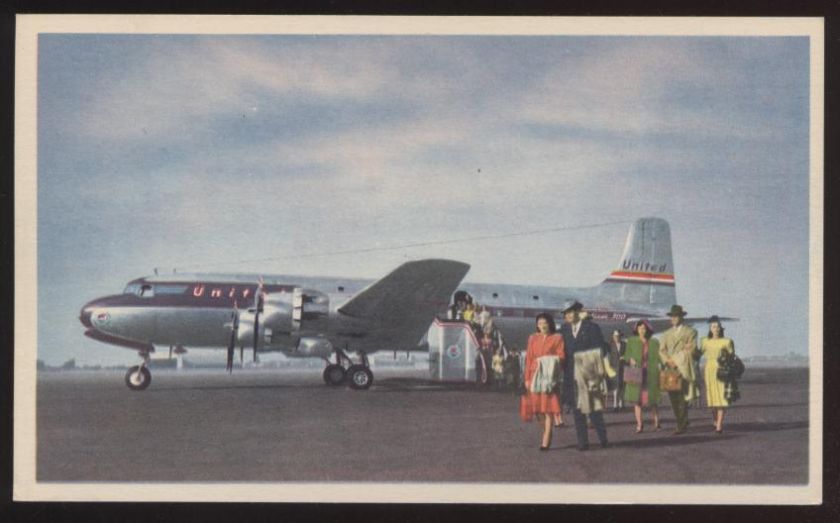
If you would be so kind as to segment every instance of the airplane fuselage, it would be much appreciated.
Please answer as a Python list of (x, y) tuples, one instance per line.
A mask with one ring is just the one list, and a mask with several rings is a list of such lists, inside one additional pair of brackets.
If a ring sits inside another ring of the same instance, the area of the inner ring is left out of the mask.
[[(154, 351), (154, 346), (225, 347), (231, 337), (232, 311), (239, 308), (240, 322), (237, 345), (248, 347), (253, 346), (253, 329), (249, 330), (248, 320), (254, 313), (254, 298), (258, 290), (257, 275), (189, 274), (138, 278), (130, 282), (123, 294), (103, 297), (86, 304), (81, 312), (81, 321), (88, 329), (88, 337), (132, 349)], [(295, 276), (264, 276), (264, 303), (257, 342), (259, 351), (281, 351), (290, 356), (309, 357), (328, 357), (335, 346), (372, 353), (381, 350), (416, 350), (418, 340), (411, 344), (394, 345), (395, 340), (377, 334), (378, 322), (342, 314), (339, 309), (357, 293), (372, 284), (375, 280)], [(561, 306), (567, 300), (573, 298), (584, 302), (591, 317), (605, 328), (616, 328), (626, 333), (628, 318), (662, 315), (662, 310), (644, 309), (627, 304), (593, 302), (595, 288), (566, 288), (501, 284), (463, 283), (457, 292), (467, 292), (474, 303), (485, 307), (510, 344), (522, 346), (534, 329), (535, 316), (543, 311), (553, 313), (561, 321)], [(451, 301), (437, 304), (438, 317), (445, 318)]]
[(430, 259), (405, 262), (379, 280), (301, 276), (267, 276), (243, 274), (183, 273), (143, 277), (130, 282), (122, 294), (95, 299), (82, 308), (80, 319), (92, 339), (138, 351), (145, 363), (128, 370), (125, 383), (135, 391), (148, 387), (151, 376), (145, 365), (156, 346), (168, 346), (182, 355), (184, 348), (227, 348), (228, 370), (232, 370), (235, 347), (252, 349), (255, 360), (259, 351), (281, 351), (291, 357), (317, 357), (325, 359), (324, 381), (331, 386), (347, 382), (355, 389), (369, 388), (373, 379), (366, 354), (382, 351), (427, 350), (422, 341), (435, 320), (451, 317), (457, 304), (471, 303), (487, 311), (509, 347), (525, 348), (527, 337), (535, 331), (535, 317), (542, 312), (553, 313), (559, 323), (566, 301), (579, 300), (605, 334), (614, 328), (627, 335), (638, 319), (647, 318), (656, 330), (668, 323), (666, 312), (676, 301), (675, 283), (669, 225), (661, 218), (640, 218), (631, 225), (619, 263), (598, 285), (582, 288), (462, 282), (471, 266), (454, 260)]

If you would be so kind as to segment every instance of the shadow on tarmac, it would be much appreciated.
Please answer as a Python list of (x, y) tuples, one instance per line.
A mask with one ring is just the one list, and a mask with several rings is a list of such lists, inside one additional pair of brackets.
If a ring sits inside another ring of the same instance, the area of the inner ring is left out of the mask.
[[(678, 436), (672, 436), (670, 432), (666, 432), (662, 437), (626, 440), (615, 442), (610, 442), (608, 449), (602, 449), (596, 439), (590, 438), (590, 447), (588, 451), (605, 452), (615, 448), (627, 448), (636, 449), (657, 448), (705, 443), (712, 443), (739, 438), (740, 436), (727, 435), (725, 432), (719, 436), (713, 433), (705, 434), (686, 434)], [(559, 447), (553, 447), (552, 450), (577, 450), (577, 446), (575, 443)]]
[[(316, 389), (321, 390), (328, 389), (326, 385), (321, 384), (311, 385), (306, 385), (297, 383), (291, 384), (273, 384), (251, 385), (223, 385), (219, 386), (209, 385), (192, 386), (184, 387), (179, 386), (175, 387), (155, 387), (154, 385), (142, 393), (147, 394), (154, 394), (160, 392), (183, 391), (199, 391), (204, 390), (208, 391), (237, 390), (257, 390), (264, 389), (268, 390), (277, 389), (293, 389), (297, 390), (306, 389)], [(342, 389), (347, 387), (334, 387), (337, 389)]]
[(740, 432), (767, 432), (802, 429), (808, 429), (808, 421), (797, 421), (795, 422), (735, 422), (730, 424), (724, 423), (724, 435), (727, 431)]
[[(790, 403), (785, 403), (765, 404), (761, 403), (746, 405), (733, 405), (727, 408), (734, 410), (741, 410), (763, 408), (774, 408), (797, 407), (807, 407), (809, 402), (792, 402)], [(701, 408), (707, 408), (706, 406)]]

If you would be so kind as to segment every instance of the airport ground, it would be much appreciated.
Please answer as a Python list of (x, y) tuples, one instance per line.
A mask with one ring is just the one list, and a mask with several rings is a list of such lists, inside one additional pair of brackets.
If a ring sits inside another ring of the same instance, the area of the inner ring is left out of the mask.
[(808, 375), (806, 369), (752, 369), (748, 370), (741, 384), (742, 400), (729, 410), (723, 434), (715, 435), (707, 408), (691, 408), (689, 432), (673, 437), (674, 417), (665, 398), (662, 407), (664, 430), (635, 434), (632, 409), (605, 414), (611, 447), (600, 449), (591, 430), (592, 450), (577, 452), (571, 416), (567, 417), (568, 426), (556, 432), (551, 452), (539, 452), (538, 427), (518, 420), (518, 397), (512, 393), (481, 390), (472, 385), (445, 385), (425, 380), (423, 371), (378, 369), (375, 385), (367, 392), (324, 386), (318, 370), (239, 371), (229, 375), (223, 371), (156, 371), (150, 388), (140, 393), (127, 390), (120, 372), (40, 372), (37, 393), (37, 480), (46, 482), (131, 481), (197, 482), (210, 481), (344, 481), (630, 483), (661, 483), (793, 485), (807, 483), (808, 439)]

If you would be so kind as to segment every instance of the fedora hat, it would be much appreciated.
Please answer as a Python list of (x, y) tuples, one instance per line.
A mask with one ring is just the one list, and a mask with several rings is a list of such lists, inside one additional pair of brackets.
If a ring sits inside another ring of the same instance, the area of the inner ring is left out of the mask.
[(579, 311), (583, 308), (582, 304), (576, 300), (572, 299), (573, 300), (568, 300), (563, 304), (562, 308), (562, 312), (565, 313), (571, 310), (575, 310)]
[(670, 310), (667, 314), (667, 316), (684, 316), (687, 314), (683, 309), (681, 305), (676, 305), (676, 304), (672, 306)]

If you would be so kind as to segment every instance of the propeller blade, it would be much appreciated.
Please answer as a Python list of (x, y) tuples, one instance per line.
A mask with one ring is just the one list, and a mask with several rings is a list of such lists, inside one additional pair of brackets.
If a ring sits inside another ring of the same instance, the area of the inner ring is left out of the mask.
[(262, 276), (258, 276), (258, 287), (255, 295), (253, 335), (253, 361), (257, 362), (257, 356), (259, 328), (259, 318), (264, 306), (264, 300), (265, 296), (264, 287), (264, 280)]
[(238, 337), (239, 319), (239, 310), (236, 302), (234, 302), (234, 308), (232, 314), (232, 320), (231, 335), (227, 352), (227, 362), (226, 369), (230, 373), (232, 373), (234, 352), (236, 343)]
[(233, 330), (231, 333), (231, 338), (230, 343), (228, 347), (227, 355), (226, 370), (230, 373), (232, 373), (235, 338), (236, 334)]
[(254, 320), (253, 351), (253, 361), (256, 362), (257, 358), (258, 337), (259, 329), (259, 312), (255, 312)]

